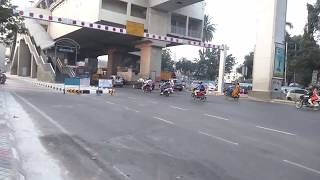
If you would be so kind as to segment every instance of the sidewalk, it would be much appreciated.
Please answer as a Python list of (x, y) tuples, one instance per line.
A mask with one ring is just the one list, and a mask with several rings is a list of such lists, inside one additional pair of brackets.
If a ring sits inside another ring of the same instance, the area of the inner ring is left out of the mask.
[(265, 100), (252, 97), (248, 96), (248, 99), (255, 101), (264, 102), (275, 103), (280, 104), (293, 105), (297, 104), (293, 101), (290, 101), (277, 99)]
[(14, 118), (15, 117), (10, 117), (9, 113), (7, 112), (4, 94), (5, 93), (1, 92), (0, 97), (0, 152), (0, 180), (24, 180), (25, 178), (24, 174), (21, 167), (21, 164), (18, 152), (16, 149), (16, 143), (14, 135), (14, 131), (11, 127), (10, 122), (10, 118)]

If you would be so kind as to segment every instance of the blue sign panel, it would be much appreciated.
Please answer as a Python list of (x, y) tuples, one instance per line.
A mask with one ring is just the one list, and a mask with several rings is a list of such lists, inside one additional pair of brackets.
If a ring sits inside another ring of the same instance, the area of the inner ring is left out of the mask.
[(80, 85), (80, 78), (65, 78), (64, 82), (66, 86), (67, 85)]
[(285, 49), (281, 47), (276, 47), (275, 52), (274, 70), (274, 77), (283, 78), (284, 78), (285, 62)]

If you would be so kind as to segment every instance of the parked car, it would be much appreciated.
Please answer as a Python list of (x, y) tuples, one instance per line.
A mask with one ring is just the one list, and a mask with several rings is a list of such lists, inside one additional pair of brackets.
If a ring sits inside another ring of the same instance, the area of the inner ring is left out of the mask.
[(209, 82), (205, 82), (207, 83), (204, 83), (207, 90), (207, 91), (212, 92), (216, 90), (216, 87), (213, 83)]
[(288, 92), (286, 96), (286, 99), (290, 101), (296, 101), (300, 99), (300, 96), (305, 94), (306, 92), (307, 94), (307, 91), (303, 89), (299, 88), (295, 88), (297, 89), (293, 89)]
[(181, 80), (177, 79), (170, 79), (170, 81), (173, 85), (173, 89), (175, 90), (182, 91), (183, 89), (183, 84)]
[(290, 82), (289, 87), (294, 87), (302, 89), (304, 88), (304, 86), (297, 83), (291, 83)]

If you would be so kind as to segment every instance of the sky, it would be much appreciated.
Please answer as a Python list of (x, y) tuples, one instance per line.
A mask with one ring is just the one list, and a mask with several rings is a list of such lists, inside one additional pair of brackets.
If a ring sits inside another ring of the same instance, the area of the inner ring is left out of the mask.
[[(209, 14), (212, 18), (212, 23), (216, 25), (216, 31), (214, 34), (214, 39), (212, 43), (219, 45), (220, 44), (227, 44), (230, 48), (228, 54), (233, 54), (236, 58), (239, 65), (244, 61), (244, 56), (254, 49), (256, 34), (256, 6), (259, 0), (206, 0), (206, 14)], [(293, 35), (303, 34), (303, 29), (307, 19), (307, 13), (306, 4), (309, 3), (313, 4), (317, 0), (288, 0), (287, 21), (292, 23), (294, 27), (293, 29), (288, 31)], [(178, 60), (183, 57), (192, 60), (198, 57), (198, 52), (199, 48), (192, 46), (179, 46), (172, 49), (174, 59)], [(22, 7), (30, 5), (29, 0), (12, 0), (13, 3)]]
[[(233, 54), (236, 58), (239, 65), (244, 61), (244, 56), (254, 49), (256, 34), (256, 6), (259, 0), (206, 0), (206, 14), (209, 14), (212, 18), (213, 24), (216, 24), (216, 31), (214, 34), (213, 44), (227, 44), (230, 48), (228, 54)], [(316, 0), (288, 0), (287, 21), (292, 23), (294, 27), (293, 29), (288, 31), (293, 35), (303, 34), (303, 29), (307, 19), (307, 13), (306, 4), (309, 3), (313, 4)], [(183, 57), (191, 60), (198, 57), (198, 48), (191, 46), (180, 46), (171, 49), (173, 53), (174, 58), (178, 60)]]

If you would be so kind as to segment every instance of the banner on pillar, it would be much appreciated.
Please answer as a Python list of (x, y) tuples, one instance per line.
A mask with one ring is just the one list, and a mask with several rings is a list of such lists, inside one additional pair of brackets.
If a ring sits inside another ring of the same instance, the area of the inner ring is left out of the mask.
[(276, 44), (275, 50), (274, 63), (274, 70), (273, 77), (280, 78), (284, 78), (285, 64), (285, 50), (284, 46), (280, 44)]

